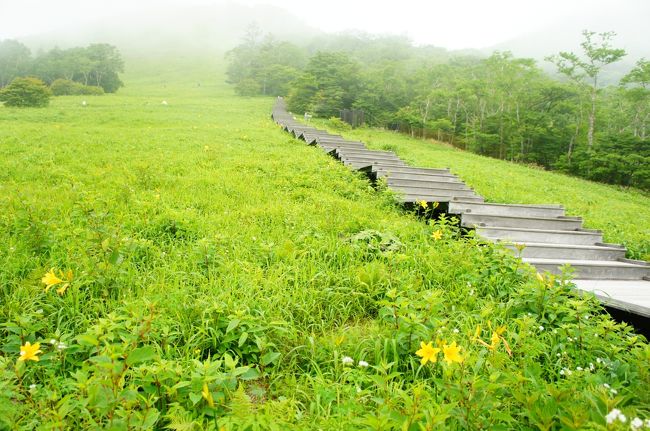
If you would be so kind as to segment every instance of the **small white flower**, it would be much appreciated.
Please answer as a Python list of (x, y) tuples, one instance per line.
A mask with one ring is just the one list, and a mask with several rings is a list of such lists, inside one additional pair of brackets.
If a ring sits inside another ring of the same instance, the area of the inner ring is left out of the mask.
[(35, 390), (37, 386), (36, 384), (31, 384), (30, 386), (29, 384), (29, 389), (31, 390)]
[(57, 342), (58, 341), (54, 339), (50, 339), (49, 343), (52, 345), (56, 344)]
[(473, 296), (475, 292), (473, 288), (472, 290), (469, 291), (469, 296)]
[(558, 333), (557, 329), (553, 329), (553, 333), (556, 334)]
[(600, 335), (596, 333), (595, 335), (594, 333), (594, 338), (598, 338), (599, 336)]
[(611, 387), (610, 392), (614, 395), (616, 395), (618, 392), (616, 389), (612, 388)]
[(597, 363), (600, 364), (604, 361), (599, 357), (597, 357), (596, 360)]
[(557, 352), (559, 353), (556, 353), (557, 358), (558, 357), (561, 357), (561, 353)]
[(540, 325), (539, 328), (540, 333), (542, 330), (543, 332), (545, 328), (544, 327)]
[(650, 419), (646, 419), (644, 423), (644, 427), (649, 428), (650, 428)]
[(40, 309), (36, 310), (36, 313), (39, 314), (43, 314), (43, 309)]
[(611, 389), (610, 385), (606, 383), (604, 383), (603, 386), (608, 389)]
[(59, 342), (56, 347), (57, 347), (58, 350), (63, 350), (67, 348), (67, 345), (63, 342)]
[(576, 366), (576, 371), (583, 371), (583, 368), (579, 366), (577, 368)]
[(559, 374), (564, 376), (565, 374), (565, 370), (563, 369), (561, 370), (560, 370)]
[(454, 328), (453, 331), (453, 333), (457, 334), (459, 333), (459, 329), (458, 328)]
[(595, 367), (593, 363), (589, 363), (589, 369), (590, 371), (594, 371), (595, 369)]
[(605, 417), (607, 424), (611, 424), (618, 419), (620, 414), (621, 414), (621, 411), (617, 409), (614, 409), (608, 413)]
[(627, 419), (625, 415), (621, 413), (621, 414), (618, 415), (618, 420), (622, 422), (623, 423), (624, 423), (628, 420)]
[(351, 365), (355, 362), (354, 361), (351, 357), (346, 356), (342, 358), (342, 363), (345, 365)]
[(365, 361), (361, 360), (358, 362), (358, 366), (364, 368), (369, 366), (369, 363)]
[(643, 426), (644, 422), (640, 418), (636, 417), (630, 422), (631, 429), (636, 430), (640, 429)]

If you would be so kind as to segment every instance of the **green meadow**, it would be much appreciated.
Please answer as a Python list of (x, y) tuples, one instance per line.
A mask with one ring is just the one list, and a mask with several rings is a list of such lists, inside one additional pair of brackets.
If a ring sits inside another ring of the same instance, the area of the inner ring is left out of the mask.
[[(98, 429), (245, 430), (312, 429), (424, 430), (437, 429), (628, 429), (631, 419), (650, 420), (650, 344), (627, 325), (614, 322), (592, 296), (576, 294), (568, 278), (539, 276), (503, 249), (470, 236), (464, 238), (450, 220), (428, 222), (396, 205), (388, 192), (372, 190), (367, 181), (318, 150), (293, 139), (270, 120), (273, 98), (238, 98), (224, 81), (223, 64), (202, 60), (128, 61), (124, 88), (112, 95), (57, 97), (43, 109), (0, 109), (0, 430)], [(569, 213), (584, 216), (587, 227), (604, 229), (607, 241), (626, 243), (634, 257), (647, 257), (650, 214), (647, 196), (472, 155), (388, 132), (362, 129), (343, 133), (376, 148), (390, 148), (415, 165), (448, 166), (492, 202), (563, 202)], [(615, 408), (627, 417), (611, 419)]]

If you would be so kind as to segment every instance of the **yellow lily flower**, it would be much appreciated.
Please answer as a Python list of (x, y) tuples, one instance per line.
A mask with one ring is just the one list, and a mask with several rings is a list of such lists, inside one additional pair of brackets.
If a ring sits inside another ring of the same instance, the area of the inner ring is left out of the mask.
[(39, 361), (39, 357), (37, 355), (42, 352), (40, 349), (40, 343), (35, 343), (33, 346), (28, 340), (25, 344), (21, 346), (20, 351), (20, 357), (17, 359), (20, 361), (25, 361), (30, 360), (35, 361)]
[(420, 345), (421, 348), (417, 351), (416, 350), (416, 355), (421, 357), (421, 364), (424, 365), (428, 362), (432, 362), (433, 363), (437, 362), (437, 356), (441, 349), (432, 347), (432, 342), (426, 344), (422, 341)]
[(444, 359), (449, 365), (455, 362), (462, 363), (464, 358), (460, 354), (461, 347), (457, 346), (455, 341), (449, 345), (445, 344), (443, 348)]

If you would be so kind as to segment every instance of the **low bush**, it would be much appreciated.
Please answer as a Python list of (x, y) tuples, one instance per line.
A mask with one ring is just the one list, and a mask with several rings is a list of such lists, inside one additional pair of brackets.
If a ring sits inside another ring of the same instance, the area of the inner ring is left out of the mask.
[(9, 85), (0, 91), (0, 99), (6, 106), (15, 107), (43, 107), (48, 106), (51, 93), (45, 83), (38, 78), (30, 77), (20, 77), (14, 79)]
[(51, 91), (54, 96), (73, 95), (103, 95), (104, 91), (101, 87), (85, 85), (71, 80), (63, 79), (56, 79), (50, 86)]
[(331, 118), (327, 120), (327, 125), (333, 129), (339, 131), (348, 131), (352, 129), (352, 126), (349, 124), (340, 119), (335, 117), (331, 117)]

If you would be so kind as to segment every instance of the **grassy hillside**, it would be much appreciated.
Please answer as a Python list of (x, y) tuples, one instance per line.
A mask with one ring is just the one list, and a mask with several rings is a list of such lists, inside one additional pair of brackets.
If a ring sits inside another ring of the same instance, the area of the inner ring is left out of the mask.
[[(342, 133), (351, 138), (365, 142), (370, 148), (394, 150), (399, 156), (412, 165), (435, 167), (448, 167), (488, 201), (506, 203), (559, 203), (565, 206), (568, 215), (582, 216), (586, 228), (603, 230), (605, 242), (624, 244), (628, 248), (630, 258), (650, 260), (650, 196), (636, 190), (601, 184), (557, 173), (465, 152), (434, 141), (426, 141), (391, 132), (374, 129), (358, 129)], [(316, 121), (320, 127), (328, 127), (328, 121)]]
[[(464, 237), (444, 221), (430, 226), (395, 206), (388, 195), (370, 190), (368, 183), (318, 151), (291, 139), (268, 119), (273, 100), (236, 98), (224, 83), (220, 64), (180, 62), (129, 64), (125, 88), (117, 94), (92, 98), (60, 97), (48, 109), (0, 109), (0, 319), (0, 429), (281, 429), (509, 429), (606, 429), (606, 415), (616, 407), (630, 418), (650, 415), (650, 346), (627, 326), (613, 323), (592, 297), (576, 295), (562, 280), (540, 279), (501, 249)], [(407, 159), (418, 157), (420, 143), (386, 134), (362, 137), (372, 145), (394, 144)]]

